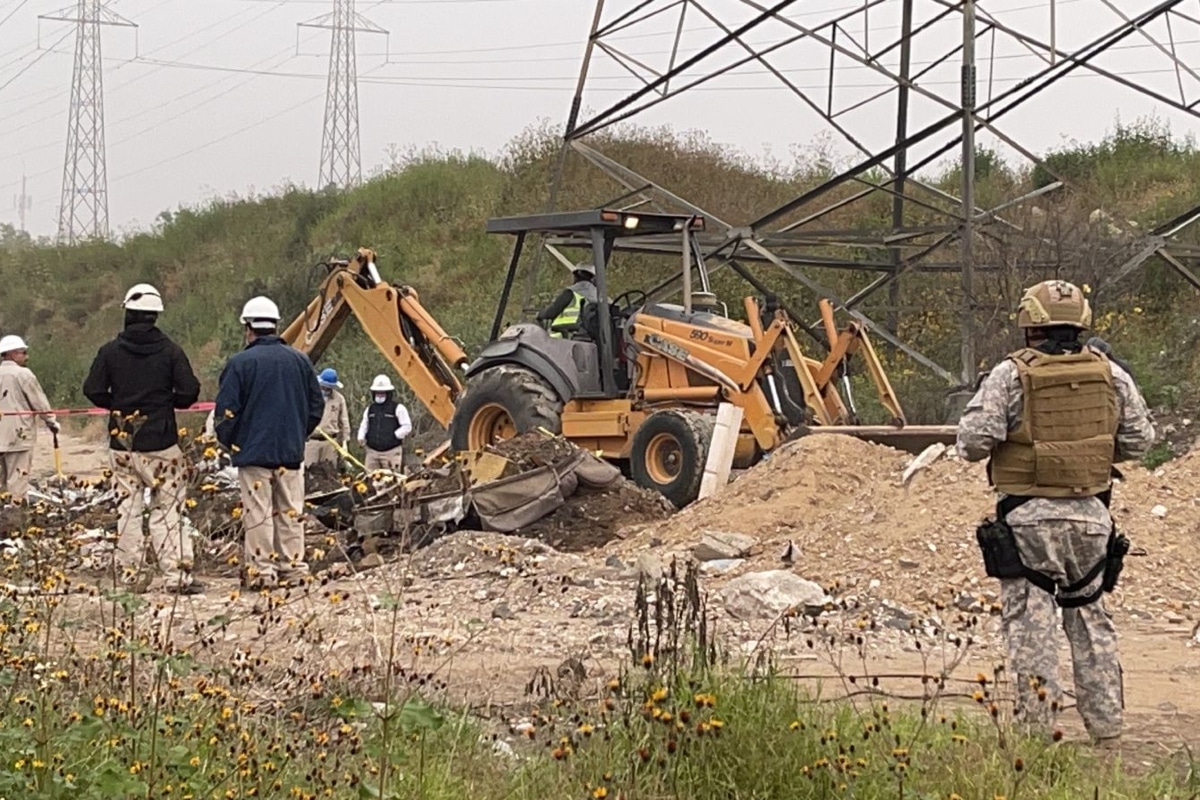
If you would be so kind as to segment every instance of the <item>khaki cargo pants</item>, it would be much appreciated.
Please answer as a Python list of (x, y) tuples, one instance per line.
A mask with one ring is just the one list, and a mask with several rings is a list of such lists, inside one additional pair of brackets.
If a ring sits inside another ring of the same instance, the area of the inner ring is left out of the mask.
[(281, 579), (290, 580), (307, 575), (308, 567), (305, 561), (305, 544), (302, 517), (304, 510), (304, 468), (296, 470), (260, 467), (239, 467), (238, 471), (245, 531), (244, 557), (249, 585), (258, 582), (270, 585)]
[(397, 474), (403, 474), (403, 446), (386, 451), (378, 451), (367, 448), (364, 466), (368, 472), (379, 470), (389, 470)]
[(13, 499), (23, 499), (28, 489), (32, 464), (33, 450), (20, 450), (0, 453), (0, 489), (10, 494)]
[[(120, 497), (118, 531), (115, 560), (119, 568), (139, 573), (144, 569), (145, 553), (145, 537), (143, 533), (143, 512), (148, 508), (150, 541), (162, 572), (165, 587), (189, 585), (192, 580), (191, 572), (194, 558), (191, 538), (182, 525), (181, 508), (186, 496), (185, 465), (179, 446), (173, 446), (164, 450), (148, 452), (110, 451), (110, 459), (115, 481)], [(150, 500), (147, 506), (144, 496), (146, 488), (150, 490)]]

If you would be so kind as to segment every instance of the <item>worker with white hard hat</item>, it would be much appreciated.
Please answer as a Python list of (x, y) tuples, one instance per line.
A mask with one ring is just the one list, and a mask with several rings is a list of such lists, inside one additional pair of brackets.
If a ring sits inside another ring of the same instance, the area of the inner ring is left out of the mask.
[(346, 400), (340, 390), (343, 386), (335, 369), (327, 367), (318, 374), (318, 382), (325, 400), (324, 414), (319, 426), (310, 436), (305, 445), (305, 466), (311, 467), (319, 463), (327, 463), (336, 469), (338, 462), (338, 452), (330, 438), (344, 449), (349, 440), (351, 431)]
[(280, 319), (278, 307), (269, 298), (260, 296), (247, 300), (240, 318), (244, 326), (246, 347), (229, 359), (222, 373), (214, 411), (216, 437), (231, 453), (232, 465), (238, 469), (245, 531), (243, 585), (257, 590), (302, 581), (309, 573), (305, 557), (303, 524), (305, 442), (321, 422), (325, 401), (309, 358), (286, 344), (277, 332)]
[(0, 336), (0, 489), (14, 500), (23, 499), (28, 488), (33, 452), (36, 441), (36, 416), (40, 416), (53, 433), (58, 433), (59, 427), (47, 398), (34, 373), (26, 367), (28, 347), (21, 337), (14, 335)]
[(110, 410), (110, 462), (120, 497), (118, 528), (115, 561), (120, 570), (115, 583), (136, 592), (149, 587), (154, 578), (147, 565), (143, 518), (149, 511), (149, 537), (162, 577), (162, 588), (169, 593), (191, 595), (203, 593), (204, 586), (192, 578), (194, 555), (191, 537), (183, 525), (182, 507), (186, 499), (187, 483), (175, 410), (187, 408), (196, 402), (202, 389), (184, 350), (157, 327), (157, 319), (164, 309), (162, 295), (153, 285), (144, 283), (130, 287), (123, 300), (124, 330), (99, 349), (83, 386), (84, 395), (98, 407)]
[(365, 446), (366, 454), (364, 465), (368, 471), (385, 470), (399, 474), (403, 474), (403, 441), (413, 428), (407, 408), (395, 399), (395, 387), (386, 375), (382, 374), (376, 376), (370, 387), (372, 402), (365, 408), (356, 439)]

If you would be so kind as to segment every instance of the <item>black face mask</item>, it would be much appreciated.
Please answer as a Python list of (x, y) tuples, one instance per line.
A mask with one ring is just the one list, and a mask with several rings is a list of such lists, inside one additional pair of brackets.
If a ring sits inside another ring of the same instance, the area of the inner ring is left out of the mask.
[(125, 327), (137, 324), (155, 324), (157, 319), (157, 312), (152, 312), (126, 309), (124, 316), (124, 323)]

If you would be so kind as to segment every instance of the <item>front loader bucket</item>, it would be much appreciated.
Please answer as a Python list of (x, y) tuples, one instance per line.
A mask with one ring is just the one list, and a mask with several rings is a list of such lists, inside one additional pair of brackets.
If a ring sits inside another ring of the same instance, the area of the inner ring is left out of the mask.
[(916, 455), (925, 450), (928, 446), (938, 443), (953, 447), (957, 437), (957, 427), (952, 425), (907, 425), (903, 427), (887, 426), (814, 426), (806, 429), (802, 435), (815, 435), (842, 434), (884, 445)]

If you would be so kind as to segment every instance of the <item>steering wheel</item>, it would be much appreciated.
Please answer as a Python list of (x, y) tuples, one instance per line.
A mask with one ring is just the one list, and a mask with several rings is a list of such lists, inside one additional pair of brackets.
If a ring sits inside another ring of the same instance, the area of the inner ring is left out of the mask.
[[(613, 305), (617, 306), (622, 316), (628, 317), (635, 309), (644, 305), (648, 302), (648, 296), (646, 292), (639, 289), (632, 289), (621, 294), (613, 301)], [(638, 302), (624, 302), (626, 298), (636, 298)]]

